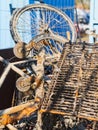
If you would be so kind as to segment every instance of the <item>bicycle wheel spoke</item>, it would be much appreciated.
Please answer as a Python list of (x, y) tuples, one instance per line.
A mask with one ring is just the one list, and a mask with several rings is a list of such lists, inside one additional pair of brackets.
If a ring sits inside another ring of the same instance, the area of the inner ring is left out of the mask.
[[(21, 41), (23, 42), (27, 42), (27, 43), (36, 36), (43, 33), (47, 30), (49, 31), (50, 30), (54, 32), (56, 32), (56, 34), (60, 35), (66, 38), (66, 31), (70, 31), (71, 36), (71, 40), (74, 41), (76, 40), (76, 35), (75, 28), (72, 22), (68, 16), (64, 13), (56, 8), (49, 5), (48, 6), (44, 4), (32, 4), (34, 5), (29, 5), (22, 8), (18, 10), (14, 13), (14, 15), (11, 20), (11, 30), (12, 36), (16, 43), (17, 42)], [(27, 35), (28, 34), (23, 32), (25, 32), (27, 31), (27, 28), (30, 33), (28, 33), (30, 35), (26, 41), (24, 40), (25, 35)], [(65, 34), (64, 32), (65, 30)], [(31, 32), (31, 36), (30, 34)], [(24, 28), (24, 31), (23, 30)], [(62, 30), (64, 31), (61, 31)], [(23, 36), (22, 34), (23, 33)], [(32, 39), (29, 39), (30, 38)]]

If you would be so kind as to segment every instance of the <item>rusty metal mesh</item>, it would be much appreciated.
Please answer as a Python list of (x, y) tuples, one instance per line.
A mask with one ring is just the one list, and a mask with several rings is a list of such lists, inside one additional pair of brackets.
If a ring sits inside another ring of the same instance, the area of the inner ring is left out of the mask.
[(74, 44), (66, 43), (65, 45), (58, 63), (56, 69), (54, 69), (53, 74), (49, 88), (45, 95), (42, 106), (41, 107), (41, 111), (45, 112), (48, 111), (52, 113), (60, 114), (73, 115), (77, 116), (81, 118), (90, 118), (93, 120), (98, 120), (98, 74), (98, 45), (94, 45), (86, 43), (78, 43)]

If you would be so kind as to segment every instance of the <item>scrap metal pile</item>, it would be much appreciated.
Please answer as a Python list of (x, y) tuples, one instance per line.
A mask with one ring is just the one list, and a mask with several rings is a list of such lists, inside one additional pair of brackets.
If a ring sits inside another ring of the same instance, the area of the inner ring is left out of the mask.
[(52, 113), (61, 114), (67, 116), (75, 116), (78, 118), (82, 118), (90, 120), (98, 121), (98, 114), (97, 116), (98, 108), (98, 102), (97, 98), (98, 86), (98, 45), (93, 45), (86, 43), (78, 43), (74, 44), (66, 43), (64, 46), (60, 59), (57, 64), (58, 69), (54, 69), (53, 74), (53, 78), (52, 76), (51, 82), (49, 86), (49, 90), (48, 90), (41, 107), (41, 111), (44, 112), (48, 111)]
[[(11, 69), (17, 73), (16, 85), (13, 97), (12, 103), (12, 107), (0, 111), (0, 128), (4, 129), (17, 130), (34, 130), (66, 130), (69, 128), (73, 130), (90, 129), (97, 130), (98, 126), (98, 63), (98, 45), (94, 43), (94, 45), (83, 42), (84, 43), (76, 43), (76, 34), (74, 26), (72, 22), (66, 14), (59, 10), (55, 8), (48, 5), (42, 4), (37, 4), (33, 5), (29, 5), (15, 11), (12, 17), (11, 22), (11, 30), (12, 36), (16, 44), (13, 50), (16, 57), (23, 59), (12, 63), (6, 61), (3, 57), (0, 57), (0, 61), (6, 64), (6, 68), (0, 78), (0, 85), (1, 87), (7, 75)], [(29, 31), (29, 33), (26, 32)]]

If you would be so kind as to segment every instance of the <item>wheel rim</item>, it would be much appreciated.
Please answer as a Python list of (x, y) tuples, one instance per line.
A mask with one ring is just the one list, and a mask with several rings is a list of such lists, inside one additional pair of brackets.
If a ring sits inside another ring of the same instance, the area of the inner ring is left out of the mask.
[(28, 43), (30, 40), (36, 36), (46, 32), (50, 31), (55, 34), (58, 35), (63, 36), (61, 37), (67, 38), (66, 33), (66, 31), (69, 31), (71, 35), (71, 40), (73, 43), (76, 39), (76, 33), (75, 28), (72, 22), (68, 16), (61, 11), (49, 5), (43, 4), (32, 4), (34, 5), (29, 5), (22, 8), (17, 11), (16, 11), (12, 17), (10, 24), (11, 30), (10, 28), (11, 32), (13, 38), (16, 43), (19, 42), (24, 42)]

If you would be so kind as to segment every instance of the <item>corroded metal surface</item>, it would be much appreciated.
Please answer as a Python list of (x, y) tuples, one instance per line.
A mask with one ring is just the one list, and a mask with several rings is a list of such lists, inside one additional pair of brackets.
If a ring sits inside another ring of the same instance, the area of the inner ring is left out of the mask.
[[(73, 119), (73, 117), (78, 117), (79, 120), (84, 119), (95, 122), (95, 126), (97, 121), (98, 122), (98, 74), (98, 46), (97, 44), (93, 45), (85, 43), (75, 43), (77, 44), (65, 43), (59, 60), (53, 71), (49, 85), (46, 91), (45, 91), (43, 87), (44, 64), (44, 53), (41, 53), (41, 54), (38, 59), (37, 67), (36, 71), (38, 72), (37, 74), (37, 78), (35, 78), (35, 82), (34, 82), (36, 86), (35, 97), (31, 102), (30, 105), (28, 103), (23, 105), (22, 103), (22, 108), (19, 107), (19, 105), (16, 107), (11, 108), (1, 112), (3, 116), (2, 116), (0, 121), (1, 125), (5, 125), (9, 123), (13, 124), (14, 120), (12, 119), (19, 120), (20, 120), (25, 117), (30, 117), (33, 112), (34, 115), (35, 111), (38, 111), (38, 121), (40, 120), (41, 121), (41, 114), (44, 112), (48, 112), (54, 114), (62, 115), (65, 117)], [(45, 96), (43, 98), (44, 90), (45, 92)], [(18, 63), (14, 63), (13, 65), (17, 64)], [(4, 120), (6, 115), (6, 120)], [(9, 116), (9, 112), (11, 112), (10, 114)], [(41, 122), (39, 123), (42, 125)], [(24, 81), (23, 84), (25, 83)], [(33, 101), (33, 106), (32, 104)]]
[(57, 66), (56, 70), (54, 70), (53, 75), (51, 82), (50, 86), (49, 84), (49, 89), (46, 94), (42, 105), (41, 110), (43, 112), (49, 111), (53, 113), (60, 114), (73, 115), (83, 118), (89, 119), (91, 118), (94, 120), (98, 120), (98, 114), (97, 116), (98, 110), (98, 91), (98, 46), (84, 43), (79, 43), (75, 44), (65, 44), (64, 48)]

